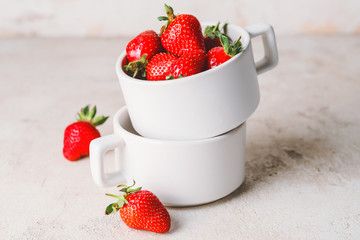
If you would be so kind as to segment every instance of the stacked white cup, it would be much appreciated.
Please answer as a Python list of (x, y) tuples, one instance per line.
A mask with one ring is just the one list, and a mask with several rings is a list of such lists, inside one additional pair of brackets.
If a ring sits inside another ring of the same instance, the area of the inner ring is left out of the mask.
[[(258, 24), (244, 28), (229, 23), (228, 34), (231, 38), (236, 39), (241, 36), (243, 51), (216, 68), (183, 78), (163, 81), (149, 81), (136, 79), (129, 76), (122, 70), (122, 63), (127, 54), (124, 50), (116, 63), (116, 70), (126, 105), (114, 115), (114, 134), (96, 139), (90, 144), (91, 171), (95, 182), (102, 187), (114, 186), (123, 183), (131, 183), (134, 178), (138, 185), (155, 193), (166, 206), (189, 206), (207, 203), (226, 196), (240, 186), (245, 176), (245, 135), (246, 121), (256, 109), (259, 103), (260, 97), (257, 75), (275, 67), (278, 61), (277, 47), (273, 28), (267, 24)], [(264, 58), (255, 63), (251, 43), (251, 38), (262, 35), (265, 53)], [(111, 149), (115, 149), (116, 171), (105, 175), (103, 164), (104, 153)], [(203, 23), (202, 27), (215, 23)]]

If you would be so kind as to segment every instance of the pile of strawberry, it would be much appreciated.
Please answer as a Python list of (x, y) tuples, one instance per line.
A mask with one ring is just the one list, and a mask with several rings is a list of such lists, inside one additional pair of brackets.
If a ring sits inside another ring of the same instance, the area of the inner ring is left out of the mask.
[(123, 70), (130, 76), (141, 79), (146, 79), (152, 81), (174, 79), (190, 76), (215, 67), (227, 61), (238, 53), (242, 51), (242, 45), (240, 41), (240, 36), (235, 42), (231, 44), (231, 40), (226, 34), (226, 24), (219, 30), (219, 23), (215, 26), (207, 26), (203, 35), (200, 23), (195, 16), (187, 14), (174, 15), (173, 9), (165, 4), (166, 15), (158, 18), (161, 21), (166, 21), (159, 34), (152, 30), (148, 30), (141, 33), (129, 42), (126, 48), (126, 58), (123, 62)]

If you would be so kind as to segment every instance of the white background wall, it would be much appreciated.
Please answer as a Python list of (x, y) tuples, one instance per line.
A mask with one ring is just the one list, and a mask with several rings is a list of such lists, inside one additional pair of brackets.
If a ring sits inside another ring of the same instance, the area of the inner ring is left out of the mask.
[(190, 1), (186, 0), (103, 0), (0, 0), (0, 37), (37, 36), (55, 37), (80, 36), (106, 37), (123, 36), (132, 36), (146, 29), (158, 30), (162, 24), (157, 21), (157, 16), (164, 15), (164, 2), (173, 7), (176, 13), (190, 13), (194, 15), (201, 21), (227, 21), (242, 26), (246, 26), (260, 22), (266, 22), (272, 24), (278, 34), (300, 34), (304, 33), (327, 34), (360, 34), (360, 0), (194, 0)]

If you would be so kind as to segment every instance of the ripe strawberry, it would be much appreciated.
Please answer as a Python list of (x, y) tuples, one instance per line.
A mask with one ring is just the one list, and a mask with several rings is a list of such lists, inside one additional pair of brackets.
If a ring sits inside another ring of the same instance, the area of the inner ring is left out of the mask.
[(166, 74), (166, 79), (172, 79), (182, 77), (190, 76), (203, 71), (204, 69), (205, 62), (206, 58), (205, 52), (206, 51), (202, 50), (197, 49), (199, 50), (187, 51), (182, 51), (183, 55), (178, 59), (173, 62), (169, 68), (168, 72)]
[(144, 78), (147, 75), (145, 70), (148, 62), (153, 56), (160, 52), (164, 50), (161, 44), (161, 40), (154, 30), (148, 30), (141, 33), (129, 42), (126, 48), (127, 58), (129, 63), (123, 67), (126, 72), (131, 76), (136, 77), (140, 72), (140, 76)]
[(161, 31), (161, 40), (162, 44), (167, 51), (175, 55), (180, 58), (182, 49), (192, 50), (196, 49), (200, 49), (205, 51), (205, 46), (200, 24), (197, 18), (192, 15), (184, 14), (174, 16), (173, 9), (165, 4), (165, 8), (167, 17), (164, 16), (157, 18), (161, 21), (167, 20), (167, 23), (162, 27)]
[(96, 107), (95, 105), (90, 112), (89, 105), (85, 106), (87, 107), (82, 108), (80, 113), (78, 115), (77, 122), (73, 123), (66, 128), (64, 134), (64, 139), (63, 154), (65, 158), (71, 161), (77, 160), (83, 156), (89, 155), (89, 145), (92, 140), (101, 136), (99, 132), (95, 127), (102, 124), (106, 121), (108, 117), (101, 116), (94, 118), (96, 111)]
[(220, 30), (219, 28), (220, 22), (218, 22), (217, 25), (213, 26), (207, 26), (204, 31), (204, 40), (206, 52), (207, 52), (213, 48), (216, 47), (222, 46), (220, 39), (220, 35), (224, 35), (230, 39), (230, 38), (227, 34), (227, 23), (224, 24)]
[(242, 44), (240, 41), (241, 37), (232, 44), (229, 43), (229, 39), (225, 36), (221, 34), (220, 39), (222, 45), (221, 47), (217, 47), (213, 48), (207, 53), (206, 58), (206, 69), (211, 69), (227, 61), (238, 53), (242, 51)]
[(161, 44), (161, 40), (157, 33), (152, 30), (148, 30), (143, 32), (138, 35), (127, 44), (126, 50), (128, 61), (131, 62), (135, 61), (140, 59), (143, 54), (147, 54), (147, 59), (151, 59), (152, 57), (158, 53), (163, 50), (163, 48)]
[(135, 180), (132, 186), (121, 185), (117, 186), (122, 188), (120, 191), (124, 192), (124, 194), (120, 196), (115, 195), (111, 194), (106, 194), (106, 195), (117, 198), (118, 201), (107, 206), (106, 211), (105, 210), (106, 215), (119, 211), (121, 218), (128, 227), (137, 229), (146, 230), (158, 233), (163, 233), (167, 232), (170, 228), (171, 222), (169, 213), (160, 201), (152, 192), (145, 190), (141, 190), (141, 187), (135, 189), (131, 189), (135, 184)]
[(152, 58), (148, 64), (146, 69), (147, 73), (147, 79), (152, 81), (161, 80), (165, 80), (166, 76), (166, 72), (167, 73), (170, 66), (177, 58), (173, 55), (168, 53), (159, 53)]

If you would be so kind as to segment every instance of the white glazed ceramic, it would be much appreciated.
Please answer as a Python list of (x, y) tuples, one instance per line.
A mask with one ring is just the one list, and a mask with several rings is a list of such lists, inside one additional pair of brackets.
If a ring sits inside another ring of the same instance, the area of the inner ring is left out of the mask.
[[(166, 206), (189, 206), (207, 203), (224, 197), (239, 187), (244, 180), (245, 150), (245, 140), (246, 128), (245, 123), (231, 131), (222, 135), (202, 140), (182, 141), (160, 140), (145, 138), (139, 135), (133, 130), (128, 113), (127, 108), (123, 107), (114, 115), (114, 134), (98, 138), (92, 141), (90, 145), (90, 159), (92, 176), (96, 184), (105, 187), (115, 186), (124, 183), (131, 184), (133, 179), (137, 182), (137, 186), (141, 186), (157, 195)], [(116, 148), (115, 154), (116, 167), (113, 173), (104, 173), (104, 152)]]
[[(232, 39), (237, 39), (241, 34), (241, 39), (244, 49), (242, 53), (238, 54), (223, 64), (213, 69), (191, 76), (179, 79), (163, 81), (152, 81), (140, 80), (127, 76), (120, 66), (126, 54), (125, 50), (120, 56), (116, 64), (116, 71), (133, 126), (140, 135), (151, 138), (173, 140), (183, 140), (202, 139), (216, 136), (235, 128), (245, 121), (255, 110), (259, 104), (260, 96), (257, 75), (262, 73), (274, 67), (278, 61), (277, 48), (273, 28), (267, 24), (257, 24), (244, 29), (239, 26), (228, 24), (228, 33)], [(262, 35), (265, 52), (263, 59), (258, 62), (254, 63), (251, 41), (252, 37)], [(213, 25), (215, 23), (205, 23), (201, 26)]]

